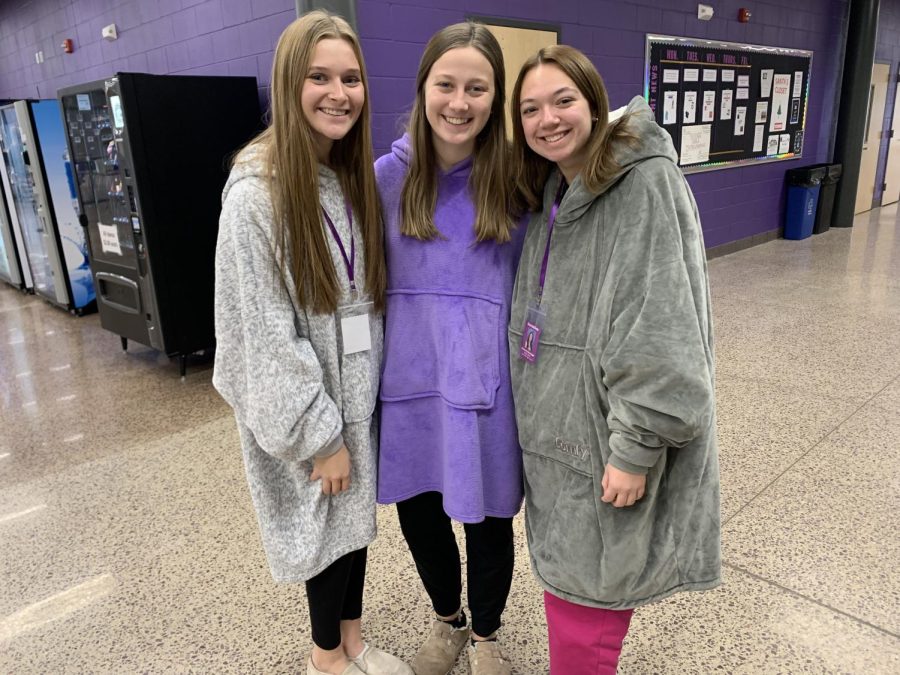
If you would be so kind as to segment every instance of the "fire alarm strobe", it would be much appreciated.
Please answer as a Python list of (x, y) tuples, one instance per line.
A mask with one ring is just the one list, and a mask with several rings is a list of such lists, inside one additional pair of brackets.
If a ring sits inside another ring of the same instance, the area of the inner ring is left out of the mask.
[(740, 8), (738, 16), (739, 21), (743, 23), (748, 23), (752, 15), (749, 9), (745, 8)]

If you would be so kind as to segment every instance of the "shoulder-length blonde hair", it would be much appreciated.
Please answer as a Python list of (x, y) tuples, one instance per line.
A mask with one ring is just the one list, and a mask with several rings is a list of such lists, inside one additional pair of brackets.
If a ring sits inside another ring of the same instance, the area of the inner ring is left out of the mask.
[[(386, 280), (381, 213), (374, 176), (370, 123), (369, 91), (365, 67), (358, 38), (346, 20), (317, 9), (306, 14), (289, 24), (278, 40), (273, 61), (270, 96), (270, 125), (252, 141), (263, 148), (275, 218), (275, 241), (279, 268), (290, 275), (296, 288), (300, 305), (317, 313), (329, 313), (337, 310), (340, 287), (323, 224), (318, 185), (318, 165), (314, 133), (302, 110), (301, 95), (316, 45), (323, 39), (343, 39), (351, 46), (359, 63), (361, 80), (366, 95), (359, 118), (344, 138), (333, 142), (328, 163), (338, 175), (344, 195), (351, 201), (354, 216), (363, 232), (365, 259), (365, 291), (372, 296), (377, 308), (383, 309)], [(284, 269), (289, 259), (291, 269)]]
[(425, 111), (425, 93), (426, 81), (434, 64), (443, 54), (454, 48), (474, 47), (489, 61), (493, 72), (494, 96), (488, 121), (476, 138), (473, 167), (469, 179), (470, 190), (474, 192), (476, 211), (475, 233), (477, 241), (494, 240), (499, 243), (511, 240), (514, 187), (512, 183), (509, 145), (506, 136), (505, 105), (505, 71), (502, 51), (496, 39), (486, 26), (472, 22), (466, 22), (445, 27), (434, 35), (427, 44), (420, 62), (416, 78), (416, 97), (408, 128), (412, 143), (410, 165), (401, 193), (402, 234), (422, 240), (431, 240), (439, 235), (433, 219), (437, 201), (437, 164), (430, 127)]
[(580, 174), (585, 187), (594, 193), (615, 174), (618, 168), (611, 151), (612, 144), (617, 141), (630, 141), (634, 136), (625, 129), (627, 114), (610, 125), (608, 96), (602, 78), (592, 63), (581, 51), (566, 45), (552, 45), (541, 49), (528, 59), (521, 68), (514, 87), (512, 104), (515, 108), (512, 115), (513, 121), (515, 180), (522, 200), (530, 211), (538, 211), (542, 208), (543, 190), (551, 170), (556, 165), (534, 152), (527, 144), (519, 110), (523, 82), (527, 74), (538, 65), (552, 64), (560, 69), (570, 78), (587, 101), (593, 122), (591, 134), (587, 141), (586, 163)]

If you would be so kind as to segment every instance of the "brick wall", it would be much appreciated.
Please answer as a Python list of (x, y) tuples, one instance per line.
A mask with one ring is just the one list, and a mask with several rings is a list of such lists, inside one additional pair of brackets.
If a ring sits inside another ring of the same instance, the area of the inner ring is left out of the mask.
[[(435, 30), (473, 14), (547, 23), (560, 26), (562, 40), (588, 53), (608, 83), (612, 106), (620, 106), (642, 91), (644, 34), (651, 32), (800, 48), (814, 51), (804, 159), (692, 175), (689, 180), (697, 196), (708, 246), (716, 246), (778, 229), (782, 222), (785, 170), (797, 165), (830, 159), (835, 111), (835, 89), (839, 75), (848, 0), (806, 0), (759, 2), (728, 0), (713, 2), (716, 14), (711, 22), (696, 20), (696, 0), (397, 0), (357, 0), (359, 28), (370, 76), (376, 156), (384, 153), (399, 132), (413, 95), (413, 77), (424, 44)], [(294, 0), (34, 0), (0, 3), (0, 98), (52, 98), (59, 87), (99, 78), (117, 70), (162, 73), (256, 75), (264, 100), (275, 39), (294, 15)], [(113, 43), (101, 40), (100, 28), (114, 21), (121, 37)], [(748, 6), (754, 14), (749, 25), (736, 22), (738, 7)], [(66, 36), (75, 40), (75, 53), (64, 55), (58, 45)], [(33, 52), (43, 49), (46, 62), (36, 65)]]
[[(115, 71), (192, 74), (242, 75), (257, 77), (263, 99), (269, 78), (274, 44), (282, 30), (295, 17), (294, 0), (33, 0), (27, 4), (17, 1), (0, 3), (0, 98), (53, 98), (60, 87), (102, 78)], [(117, 24), (119, 39), (110, 43), (101, 38), (101, 28), (111, 23)], [(64, 38), (74, 39), (75, 52), (65, 55), (59, 46)], [(35, 53), (44, 50), (44, 64), (35, 64)]]

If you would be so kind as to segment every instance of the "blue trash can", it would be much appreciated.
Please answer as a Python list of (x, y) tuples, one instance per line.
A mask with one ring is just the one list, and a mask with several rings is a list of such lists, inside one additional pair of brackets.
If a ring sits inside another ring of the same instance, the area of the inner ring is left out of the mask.
[(784, 238), (795, 240), (804, 239), (812, 235), (816, 218), (817, 205), (822, 181), (826, 173), (826, 168), (822, 166), (811, 166), (787, 171), (788, 192), (784, 231)]

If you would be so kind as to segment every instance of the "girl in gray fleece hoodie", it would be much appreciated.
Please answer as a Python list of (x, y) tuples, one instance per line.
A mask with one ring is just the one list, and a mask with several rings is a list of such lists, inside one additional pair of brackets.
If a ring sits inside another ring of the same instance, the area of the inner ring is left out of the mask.
[(679, 167), (671, 138), (656, 123), (644, 99), (634, 98), (620, 119), (610, 125), (606, 91), (599, 75), (587, 57), (569, 46), (545, 47), (523, 65), (514, 90), (514, 131), (520, 162), (520, 188), (534, 215), (528, 229), (514, 290), (509, 332), (513, 391), (524, 462), (527, 537), (533, 570), (545, 590), (552, 675), (614, 674), (633, 608), (681, 591), (711, 589), (720, 581), (720, 524), (714, 395), (712, 327), (705, 254), (696, 205)]
[(290, 24), (279, 39), (273, 63), (270, 127), (238, 155), (225, 189), (216, 256), (215, 314), (217, 346), (213, 384), (234, 410), (240, 434), (246, 473), (271, 571), (276, 581), (306, 583), (314, 647), (307, 666), (307, 675), (412, 675), (404, 662), (363, 643), (360, 624), (367, 547), (375, 535), (375, 460), (377, 431), (373, 416), (380, 373), (385, 275), (381, 220), (372, 165), (366, 78), (358, 39), (346, 21), (317, 10)]

